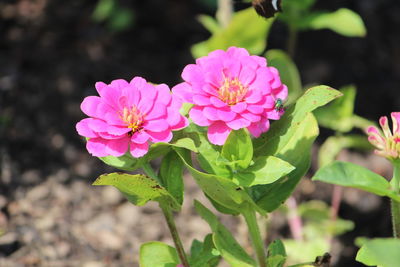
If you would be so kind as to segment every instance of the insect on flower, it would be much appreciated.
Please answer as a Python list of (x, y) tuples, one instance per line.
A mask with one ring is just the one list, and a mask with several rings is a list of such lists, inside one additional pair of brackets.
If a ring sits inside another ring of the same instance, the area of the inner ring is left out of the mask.
[(283, 100), (279, 98), (277, 98), (275, 102), (275, 106), (274, 107), (276, 111), (280, 112), (284, 111), (283, 102)]
[(266, 18), (270, 18), (274, 16), (277, 12), (282, 12), (281, 5), (281, 0), (252, 0), (252, 5), (256, 11), (259, 15)]

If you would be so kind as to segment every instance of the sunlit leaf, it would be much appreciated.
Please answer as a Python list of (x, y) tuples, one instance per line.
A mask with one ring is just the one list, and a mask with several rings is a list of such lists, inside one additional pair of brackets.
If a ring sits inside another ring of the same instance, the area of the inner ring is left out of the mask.
[(398, 267), (400, 262), (400, 239), (390, 238), (376, 238), (365, 242), (358, 252), (356, 258), (356, 260), (368, 266), (391, 267)]
[(140, 248), (140, 267), (153, 267), (157, 266), (168, 267), (176, 267), (180, 262), (176, 249), (166, 244), (159, 242), (154, 241), (142, 244)]

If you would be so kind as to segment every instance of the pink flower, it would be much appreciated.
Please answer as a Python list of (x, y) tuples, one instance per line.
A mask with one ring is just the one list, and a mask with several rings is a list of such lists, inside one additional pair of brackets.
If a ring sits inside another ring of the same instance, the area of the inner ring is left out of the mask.
[(95, 86), (100, 96), (89, 96), (84, 99), (81, 105), (81, 110), (90, 117), (82, 120), (76, 124), (76, 128), (79, 134), (88, 138), (87, 145), (87, 149), (93, 156), (102, 157), (110, 155), (118, 157), (124, 155), (129, 150), (133, 157), (140, 157), (147, 153), (149, 142), (169, 142), (172, 138), (172, 131), (186, 127), (188, 123), (187, 119), (179, 114), (179, 110), (181, 106), (181, 100), (171, 94), (168, 86), (164, 84), (154, 85), (147, 83), (145, 79), (136, 76), (130, 83), (122, 79), (113, 81), (108, 85), (102, 82), (97, 82)]
[(392, 112), (391, 115), (393, 125), (392, 126), (392, 131), (390, 130), (387, 116), (382, 116), (379, 121), (380, 124), (383, 131), (383, 136), (380, 130), (373, 126), (368, 127), (367, 131), (368, 137), (369, 142), (376, 147), (375, 153), (379, 155), (387, 158), (390, 160), (400, 159), (400, 112)]
[(247, 128), (253, 136), (258, 137), (264, 132), (268, 131), (270, 125), (269, 120), (278, 120), (283, 113), (283, 109), (275, 106), (276, 101), (284, 101), (288, 95), (287, 87), (281, 83), (278, 71), (272, 67), (268, 67), (265, 58), (257, 56), (251, 56), (244, 48), (230, 47), (227, 51), (219, 50), (213, 51), (207, 56), (197, 59), (195, 64), (186, 65), (181, 76), (185, 82), (178, 84), (172, 89), (174, 94), (178, 95), (185, 102), (195, 104), (188, 114), (194, 123), (200, 126), (208, 126), (208, 138), (212, 144), (223, 145), (231, 131), (243, 128)]

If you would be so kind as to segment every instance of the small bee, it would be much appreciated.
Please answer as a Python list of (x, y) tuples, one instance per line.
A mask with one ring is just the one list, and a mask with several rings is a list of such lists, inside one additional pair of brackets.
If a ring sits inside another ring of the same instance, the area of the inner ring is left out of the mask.
[(283, 103), (282, 99), (278, 98), (277, 98), (275, 102), (275, 106), (274, 107), (276, 111), (280, 112), (284, 111)]
[(276, 12), (282, 12), (281, 5), (281, 0), (252, 0), (252, 5), (256, 11), (259, 15), (266, 18), (270, 18), (274, 16)]

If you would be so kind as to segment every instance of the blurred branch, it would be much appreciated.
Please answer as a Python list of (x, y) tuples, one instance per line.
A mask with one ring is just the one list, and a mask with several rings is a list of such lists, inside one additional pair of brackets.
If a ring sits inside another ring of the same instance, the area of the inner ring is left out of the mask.
[(232, 0), (218, 0), (218, 9), (216, 15), (218, 21), (220, 25), (224, 28), (226, 28), (229, 24), (231, 20), (233, 12), (233, 4)]

